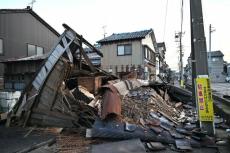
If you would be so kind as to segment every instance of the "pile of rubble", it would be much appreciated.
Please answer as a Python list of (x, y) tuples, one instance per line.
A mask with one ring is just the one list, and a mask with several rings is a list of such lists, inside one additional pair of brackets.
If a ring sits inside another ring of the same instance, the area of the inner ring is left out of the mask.
[[(195, 116), (195, 108), (192, 106), (184, 108), (182, 102), (176, 102), (171, 99), (167, 92), (168, 89), (162, 89), (158, 86), (150, 87), (142, 84), (141, 81), (135, 80), (127, 80), (125, 81), (121, 81), (114, 84), (107, 85), (105, 90), (102, 95), (102, 99), (98, 103), (99, 117), (94, 123), (93, 127), (87, 130), (86, 137), (91, 138), (95, 138), (119, 140), (132, 139), (137, 138), (146, 143), (146, 148), (149, 150), (162, 149), (166, 149), (163, 144), (175, 144), (175, 150), (192, 150), (192, 147), (212, 146), (216, 143), (200, 129), (196, 127), (197, 118)], [(158, 141), (157, 147), (161, 148), (154, 148), (154, 142)], [(129, 89), (131, 85), (132, 89)], [(115, 98), (117, 102), (114, 102)], [(111, 94), (106, 94), (108, 92)]]
[(163, 115), (174, 122), (176, 122), (180, 115), (180, 109), (175, 109), (173, 106), (173, 102), (169, 99), (169, 95), (166, 93), (162, 93), (168, 98), (164, 98), (156, 92), (153, 88), (149, 87), (140, 87), (138, 88), (130, 91), (127, 96), (126, 95), (122, 101), (122, 116), (123, 116), (129, 120), (133, 120), (136, 124), (141, 119), (148, 119), (148, 118), (150, 114), (148, 113), (152, 112), (159, 113)]
[[(156, 83), (150, 83), (146, 81), (134, 79), (124, 80), (117, 80), (114, 76), (94, 67), (88, 58), (80, 44), (84, 43), (100, 54), (95, 48), (69, 27), (65, 25), (66, 31), (61, 35), (58, 43), (51, 52), (45, 62), (32, 81), (23, 92), (18, 102), (8, 116), (7, 123), (8, 126), (24, 126), (57, 127), (66, 128), (67, 134), (59, 133), (57, 136), (57, 150), (64, 152), (86, 152), (90, 150), (92, 153), (107, 152), (115, 153), (132, 152), (139, 152), (154, 151), (166, 149), (177, 151), (185, 151), (192, 150), (193, 147), (215, 147), (216, 144), (213, 138), (209, 137), (206, 133), (196, 126), (197, 120), (195, 108), (189, 102), (188, 95), (179, 92), (174, 94), (175, 90), (166, 84)], [(73, 128), (77, 131), (68, 130)], [(92, 146), (89, 150), (89, 145)], [(121, 148), (125, 150), (118, 150)]]

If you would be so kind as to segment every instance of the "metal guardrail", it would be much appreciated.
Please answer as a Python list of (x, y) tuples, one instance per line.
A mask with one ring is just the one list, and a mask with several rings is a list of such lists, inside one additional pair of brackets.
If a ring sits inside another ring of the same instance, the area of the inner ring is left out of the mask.
[[(219, 115), (225, 119), (227, 124), (230, 125), (230, 110), (229, 112), (225, 110), (229, 108), (227, 108), (225, 107), (230, 107), (230, 100), (227, 99), (219, 96), (215, 94), (212, 94), (213, 98), (213, 104), (215, 113)], [(192, 86), (187, 84), (186, 86), (187, 90), (191, 91), (192, 90)]]
[[(216, 101), (221, 102), (229, 106), (230, 106), (230, 100), (229, 100), (225, 98), (221, 97), (218, 95), (212, 92), (212, 94), (214, 102)], [(186, 87), (190, 92), (192, 90), (192, 86), (187, 84)]]

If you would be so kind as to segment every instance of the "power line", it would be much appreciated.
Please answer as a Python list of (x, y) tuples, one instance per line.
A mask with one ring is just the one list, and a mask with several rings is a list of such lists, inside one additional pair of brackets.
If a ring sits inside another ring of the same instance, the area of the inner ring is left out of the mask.
[(166, 2), (165, 16), (164, 21), (164, 29), (163, 38), (163, 42), (165, 40), (165, 36), (166, 28), (167, 19), (168, 5), (168, 0)]
[(184, 2), (185, 1), (181, 0), (181, 34), (183, 31), (182, 32), (183, 29), (183, 12)]

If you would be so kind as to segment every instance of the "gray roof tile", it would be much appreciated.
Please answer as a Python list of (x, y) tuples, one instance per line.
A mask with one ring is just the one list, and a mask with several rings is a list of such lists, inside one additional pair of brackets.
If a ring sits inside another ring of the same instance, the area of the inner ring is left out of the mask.
[[(220, 51), (211, 51), (211, 57), (220, 57), (225, 55)], [(208, 56), (210, 54), (208, 51)]]
[(148, 30), (138, 31), (134, 32), (124, 33), (112, 34), (111, 36), (105, 37), (105, 38), (98, 41), (98, 43), (104, 43), (118, 41), (126, 40), (141, 39), (143, 38), (148, 34), (154, 30), (150, 29)]

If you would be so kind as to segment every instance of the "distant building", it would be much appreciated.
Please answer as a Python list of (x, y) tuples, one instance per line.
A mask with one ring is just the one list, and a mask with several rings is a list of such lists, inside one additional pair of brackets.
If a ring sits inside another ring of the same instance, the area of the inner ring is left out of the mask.
[[(91, 61), (94, 66), (99, 67), (101, 66), (101, 58), (96, 52), (92, 52), (94, 51), (90, 48), (84, 48), (84, 50)], [(101, 49), (99, 47), (95, 47), (99, 50)]]
[[(210, 77), (212, 82), (223, 82), (225, 81), (225, 77), (226, 77), (223, 72), (224, 72), (224, 59), (223, 61), (224, 54), (220, 51), (214, 51), (206, 53), (208, 54), (209, 71)], [(209, 59), (210, 55), (211, 53), (211, 60)]]
[[(50, 51), (54, 44), (57, 40), (60, 34), (45, 21), (39, 16), (29, 7), (25, 9), (0, 9), (0, 61), (5, 59), (14, 58), (18, 58), (36, 55), (42, 55)], [(0, 77), (3, 76), (4, 71), (3, 64), (0, 64)]]
[(101, 45), (101, 50), (104, 56), (101, 60), (101, 68), (118, 76), (125, 75), (130, 72), (136, 72), (138, 78), (145, 79), (150, 79), (152, 80), (156, 78), (156, 61), (157, 45), (155, 36), (154, 32), (151, 28), (150, 30), (146, 30), (134, 32), (124, 33), (113, 34), (97, 42)]
[(230, 63), (228, 63), (227, 66), (227, 76), (230, 76)]

